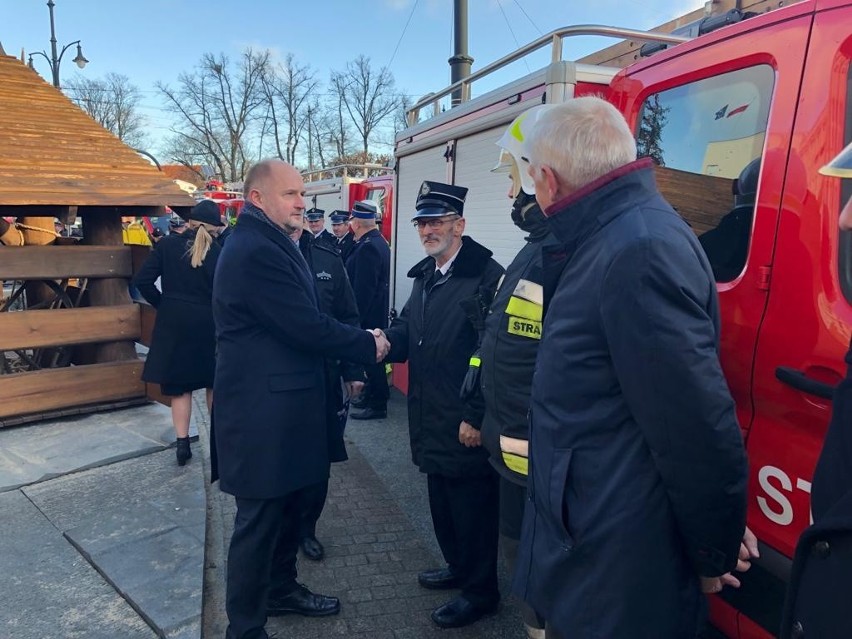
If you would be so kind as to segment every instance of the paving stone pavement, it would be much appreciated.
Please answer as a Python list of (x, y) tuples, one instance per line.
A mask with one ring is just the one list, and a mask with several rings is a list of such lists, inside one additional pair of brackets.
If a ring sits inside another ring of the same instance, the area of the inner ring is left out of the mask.
[[(416, 576), (419, 571), (441, 565), (432, 540), (424, 532), (422, 526), (407, 515), (398, 498), (350, 439), (348, 443), (350, 461), (333, 465), (328, 500), (318, 527), (318, 537), (326, 547), (326, 558), (318, 563), (299, 557), (299, 579), (315, 591), (341, 597), (342, 613), (335, 617), (312, 619), (295, 616), (272, 618), (267, 622), (267, 631), (280, 639), (318, 639), (328, 637), (346, 637), (370, 639), (487, 638), (520, 639), (524, 636), (518, 615), (511, 602), (505, 600), (497, 613), (465, 629), (441, 630), (430, 621), (429, 612), (452, 596), (454, 592), (429, 591), (418, 587)], [(208, 529), (208, 560), (205, 589), (204, 637), (223, 637), (226, 624), (223, 607), (224, 594), (225, 554), (232, 530), (235, 508), (233, 499), (212, 486), (208, 501), (219, 511), (219, 530)], [(372, 427), (398, 430), (406, 426), (392, 415), (403, 415), (404, 398), (396, 394), (389, 419)], [(396, 475), (393, 482), (425, 484), (425, 480), (409, 461), (407, 465), (398, 463), (404, 475)], [(408, 446), (393, 453), (402, 461), (409, 457)], [(207, 428), (201, 427), (202, 442), (206, 447)], [(358, 422), (350, 422), (346, 429), (358, 428)]]

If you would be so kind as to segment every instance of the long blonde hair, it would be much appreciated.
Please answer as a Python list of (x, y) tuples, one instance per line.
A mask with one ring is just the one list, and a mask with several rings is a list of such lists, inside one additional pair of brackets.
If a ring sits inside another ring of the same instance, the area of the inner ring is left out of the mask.
[(190, 219), (189, 224), (190, 229), (197, 229), (196, 235), (193, 244), (186, 252), (190, 257), (190, 263), (193, 268), (197, 268), (201, 266), (209, 251), (214, 241), (210, 231), (214, 228), (207, 224)]

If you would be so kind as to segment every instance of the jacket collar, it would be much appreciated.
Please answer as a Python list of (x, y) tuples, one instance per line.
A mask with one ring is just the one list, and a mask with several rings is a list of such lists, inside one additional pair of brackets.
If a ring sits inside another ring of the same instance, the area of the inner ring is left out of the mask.
[[(462, 236), (462, 245), (452, 265), (451, 272), (455, 277), (477, 277), (481, 275), (493, 254), (490, 250), (481, 245), (468, 236)], [(407, 275), (411, 278), (430, 277), (435, 269), (435, 261), (433, 257), (428, 256), (410, 268)]]
[(653, 169), (653, 161), (649, 158), (642, 158), (614, 170), (549, 206), (544, 212), (551, 230), (562, 243), (570, 247), (574, 247), (582, 242), (596, 230), (604, 226), (615, 218), (624, 210), (632, 206), (639, 200), (653, 196), (657, 193)]

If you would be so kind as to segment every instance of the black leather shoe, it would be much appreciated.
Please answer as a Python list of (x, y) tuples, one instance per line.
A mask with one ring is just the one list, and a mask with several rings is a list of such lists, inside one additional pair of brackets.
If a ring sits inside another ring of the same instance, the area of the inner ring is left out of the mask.
[(318, 617), (334, 615), (340, 613), (340, 603), (339, 598), (312, 593), (306, 586), (300, 584), (296, 590), (286, 596), (274, 598), (270, 597), (267, 607), (267, 616), (271, 617), (292, 614), (297, 614), (310, 617)]
[(349, 414), (349, 417), (356, 420), (363, 420), (384, 419), (387, 417), (387, 413), (386, 409), (380, 409), (369, 407), (357, 412), (353, 412)]
[(176, 438), (176, 458), (179, 466), (184, 466), (186, 463), (192, 456), (189, 437), (184, 438)]
[(447, 568), (441, 568), (424, 571), (418, 574), (418, 581), (421, 586), (428, 589), (434, 589), (439, 590), (456, 588), (459, 584), (459, 579)]
[(459, 628), (473, 624), (484, 616), (493, 613), (497, 607), (497, 603), (487, 608), (480, 608), (461, 596), (458, 596), (434, 610), (431, 614), (431, 618), (435, 624), (442, 628)]
[(312, 537), (306, 537), (301, 540), (300, 545), (303, 554), (309, 559), (316, 561), (322, 560), (324, 556), (324, 547), (315, 537), (311, 536)]

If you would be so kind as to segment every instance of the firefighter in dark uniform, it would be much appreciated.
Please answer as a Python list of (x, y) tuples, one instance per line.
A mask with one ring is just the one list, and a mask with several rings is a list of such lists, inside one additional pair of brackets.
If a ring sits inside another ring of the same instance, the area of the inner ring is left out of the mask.
[[(480, 371), (480, 386), (485, 404), (485, 413), (481, 430), (483, 445), (489, 452), (491, 464), (500, 474), (500, 525), (501, 544), (510, 572), (514, 572), (526, 498), (526, 483), (528, 471), (528, 414), (533, 373), (541, 336), (543, 291), (542, 252), (559, 244), (549, 230), (542, 212), (535, 199), (535, 185), (528, 173), (519, 169), (523, 164), (521, 158), (530, 155), (523, 149), (526, 135), (549, 105), (538, 105), (518, 116), (498, 142), (502, 150), (494, 172), (508, 172), (511, 179), (509, 195), (514, 199), (511, 214), (514, 224), (527, 235), (525, 245), (509, 266), (497, 292), (486, 320), (482, 347), (471, 363), (469, 374), (475, 379)], [(520, 603), (528, 638), (544, 638), (544, 621), (526, 604)], [(465, 386), (475, 388), (475, 381), (468, 381)]]
[(336, 243), (335, 248), (345, 264), (354, 247), (354, 235), (349, 226), (350, 213), (346, 211), (335, 210), (329, 216), (332, 227), (332, 233), (336, 239)]
[[(297, 243), (315, 277), (320, 311), (343, 323), (360, 326), (358, 311), (353, 291), (341, 259), (333, 249), (319, 242), (309, 233), (300, 230), (290, 235)], [(326, 404), (329, 460), (333, 463), (348, 460), (343, 437), (348, 411), (349, 397), (358, 394), (364, 386), (363, 366), (335, 360), (326, 360)], [(300, 535), (300, 548), (307, 558), (318, 561), (324, 557), (324, 548), (316, 537), (316, 525), (324, 507), (328, 490), (328, 479), (301, 492)]]
[(321, 209), (313, 208), (306, 211), (305, 216), (310, 231), (313, 236), (316, 243), (323, 244), (332, 248), (336, 243), (336, 239), (329, 231), (324, 228), (325, 216), (325, 211)]
[[(377, 228), (376, 223), (377, 208), (374, 202), (367, 200), (355, 203), (350, 220), (355, 242), (354, 247), (346, 263), (346, 268), (355, 294), (361, 321), (361, 327), (365, 329), (386, 328), (388, 323), (390, 252), (388, 244)], [(380, 363), (365, 368), (367, 383), (363, 399), (359, 404), (361, 411), (351, 413), (351, 418), (361, 420), (386, 418), (389, 393), (385, 365)]]
[(480, 442), (482, 403), (462, 400), (461, 394), (469, 359), (479, 346), (484, 317), (503, 271), (489, 250), (464, 234), (463, 209), (467, 188), (424, 181), (417, 200), (413, 222), (428, 256), (410, 269), (408, 276), (414, 279), (411, 296), (386, 333), (391, 345), (388, 361), (409, 362), (408, 414), (412, 460), (426, 474), (433, 528), (447, 566), (418, 574), (420, 586), (433, 589), (461, 589), (459, 594), (432, 612), (432, 621), (443, 628), (468, 626), (495, 609), (500, 598), (497, 581), (498, 513), (498, 479)]
[[(847, 376), (834, 390), (831, 420), (814, 474), (811, 495), (812, 525), (802, 533), (797, 545), (781, 630), (781, 639), (838, 639), (852, 637), (852, 618), (847, 611), (852, 598), (852, 454), (852, 342), (846, 356)], [(833, 177), (852, 178), (852, 143), (819, 172)], [(847, 188), (843, 193), (848, 200), (840, 215), (840, 230), (852, 233), (852, 199)]]

